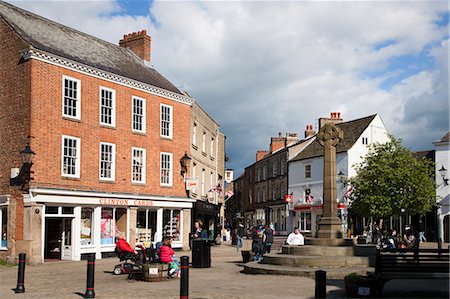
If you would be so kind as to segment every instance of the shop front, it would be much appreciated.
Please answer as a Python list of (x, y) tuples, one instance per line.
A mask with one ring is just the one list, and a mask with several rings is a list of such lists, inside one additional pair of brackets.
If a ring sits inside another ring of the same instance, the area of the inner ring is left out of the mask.
[(124, 233), (128, 242), (133, 246), (140, 243), (147, 247), (161, 240), (163, 236), (171, 236), (175, 239), (171, 245), (175, 248), (187, 248), (190, 223), (190, 214), (192, 207), (192, 200), (188, 198), (131, 195), (44, 189), (31, 190), (27, 205), (41, 208), (42, 214), (37, 212), (29, 214), (34, 218), (41, 218), (29, 222), (41, 223), (41, 232), (36, 232), (31, 237), (33, 243), (41, 242), (41, 255), (42, 261), (50, 259), (73, 260), (81, 260), (88, 254), (95, 253), (97, 259), (114, 254), (116, 238), (118, 231)]

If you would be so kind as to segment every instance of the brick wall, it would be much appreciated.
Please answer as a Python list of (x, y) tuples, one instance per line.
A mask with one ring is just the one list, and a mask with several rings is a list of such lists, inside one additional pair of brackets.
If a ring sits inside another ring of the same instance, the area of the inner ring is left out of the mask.
[(22, 163), (19, 152), (23, 150), (28, 140), (30, 123), (29, 110), (30, 112), (30, 63), (21, 61), (20, 51), (28, 47), (12, 30), (1, 18), (0, 20), (0, 68), (0, 176), (0, 194), (11, 194), (10, 205), (8, 208), (8, 247), (13, 246), (14, 240), (23, 240), (23, 197), (18, 187), (9, 187), (10, 169), (20, 167)]
[[(92, 190), (108, 192), (120, 192), (172, 196), (186, 196), (184, 188), (179, 160), (189, 148), (190, 140), (189, 124), (190, 120), (190, 106), (99, 79), (40, 61), (32, 60), (31, 65), (32, 86), (31, 99), (31, 132), (32, 138), (31, 147), (36, 153), (33, 169), (35, 173), (32, 186), (62, 187), (83, 190)], [(61, 139), (63, 134), (81, 138), (81, 165), (80, 179), (69, 179), (61, 177)], [(63, 119), (62, 114), (62, 74), (81, 80), (81, 121)], [(116, 127), (112, 129), (100, 126), (99, 113), (99, 94), (100, 86), (116, 90)], [(100, 182), (99, 177), (99, 142), (108, 142), (116, 144), (116, 169), (115, 182)], [(131, 147), (139, 147), (146, 148), (146, 185), (131, 184)], [(137, 96), (146, 99), (146, 134), (140, 134), (132, 133), (132, 96)], [(160, 152), (173, 152), (173, 187), (160, 187)], [(169, 105), (173, 107), (173, 139), (165, 139), (160, 137), (160, 103)]]

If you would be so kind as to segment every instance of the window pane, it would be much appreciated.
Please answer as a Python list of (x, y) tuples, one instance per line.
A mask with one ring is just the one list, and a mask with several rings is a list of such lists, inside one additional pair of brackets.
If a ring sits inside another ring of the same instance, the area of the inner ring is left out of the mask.
[(72, 207), (62, 207), (62, 214), (74, 214), (74, 208)]
[(64, 113), (65, 116), (78, 117), (77, 112), (78, 105), (77, 82), (66, 78), (67, 79), (64, 79)]
[(165, 209), (163, 212), (163, 224), (164, 222), (163, 231), (163, 236), (172, 236), (174, 241), (180, 241), (180, 210), (169, 210)]
[(45, 209), (45, 213), (48, 214), (58, 214), (58, 207), (56, 206), (46, 206)]
[(2, 217), (1, 224), (1, 242), (0, 247), (2, 247), (6, 248), (7, 246), (7, 234), (8, 236), (7, 228), (8, 218), (7, 207), (3, 207), (2, 209), (1, 207), (1, 219)]
[(93, 243), (93, 233), (92, 229), (93, 219), (93, 208), (84, 208), (84, 206), (81, 210), (81, 221), (80, 240), (80, 244), (83, 245), (92, 245)]
[(113, 244), (114, 242), (115, 230), (115, 225), (113, 217), (113, 208), (102, 208), (101, 213), (101, 244)]

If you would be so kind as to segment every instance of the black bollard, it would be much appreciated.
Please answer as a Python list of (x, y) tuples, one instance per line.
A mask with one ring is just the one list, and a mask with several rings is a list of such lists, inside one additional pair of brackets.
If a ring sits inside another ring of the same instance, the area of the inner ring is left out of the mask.
[(17, 285), (15, 289), (14, 288), (15, 293), (24, 293), (25, 291), (24, 282), (25, 270), (26, 254), (24, 253), (19, 253), (19, 263), (18, 272)]
[(94, 284), (95, 264), (95, 254), (90, 254), (88, 258), (87, 265), (87, 280), (86, 291), (84, 295), (84, 298), (95, 298)]
[(316, 281), (315, 288), (315, 298), (326, 298), (326, 271), (322, 270), (318, 270), (316, 271), (315, 272), (315, 283)]
[(440, 258), (442, 255), (442, 238), (439, 238), (438, 243), (438, 257)]
[(189, 297), (189, 257), (187, 256), (182, 256), (181, 259), (181, 269), (180, 290), (180, 299), (188, 299)]

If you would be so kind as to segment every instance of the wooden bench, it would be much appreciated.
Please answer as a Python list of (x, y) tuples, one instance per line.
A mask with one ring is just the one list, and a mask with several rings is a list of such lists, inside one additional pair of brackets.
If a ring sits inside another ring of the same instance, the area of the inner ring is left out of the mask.
[(392, 279), (450, 279), (449, 271), (450, 267), (449, 249), (416, 249), (381, 249), (377, 250), (375, 273), (368, 273), (369, 276), (376, 277), (378, 280), (378, 294), (382, 295), (383, 286), (388, 281)]

